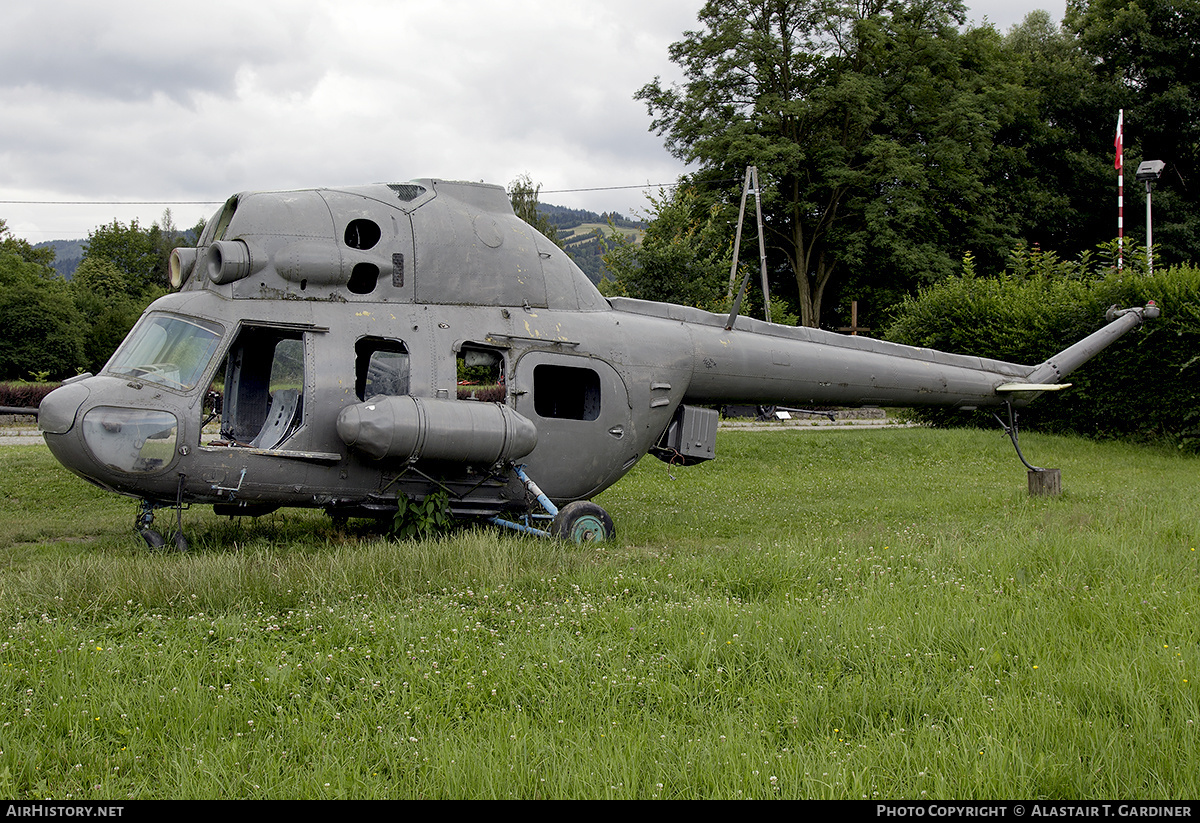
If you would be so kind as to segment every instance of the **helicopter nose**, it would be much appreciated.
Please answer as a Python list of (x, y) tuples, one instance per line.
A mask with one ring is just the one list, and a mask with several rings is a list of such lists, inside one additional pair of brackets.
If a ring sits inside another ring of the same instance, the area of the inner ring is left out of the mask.
[(39, 406), (38, 425), (51, 452), (62, 465), (77, 470), (86, 463), (86, 456), (76, 419), (90, 394), (89, 387), (81, 383), (67, 383), (47, 394)]
[[(104, 393), (107, 387), (87, 380), (77, 383), (68, 383), (48, 394), (39, 407), (39, 427), (52, 454), (66, 467), (106, 487), (116, 488), (133, 478), (159, 474), (174, 460), (179, 436), (179, 420), (174, 413), (161, 409), (148, 409), (98, 404), (97, 399), (110, 397)], [(92, 378), (103, 383), (105, 377)]]
[(88, 387), (81, 383), (67, 383), (46, 395), (39, 407), (38, 426), (46, 434), (65, 434), (71, 430), (78, 412), (90, 393)]

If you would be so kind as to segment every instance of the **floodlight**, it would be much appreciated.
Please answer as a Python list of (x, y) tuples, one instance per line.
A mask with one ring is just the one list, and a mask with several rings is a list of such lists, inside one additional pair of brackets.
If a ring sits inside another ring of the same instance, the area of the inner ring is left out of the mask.
[(1165, 162), (1160, 160), (1149, 160), (1141, 162), (1136, 172), (1136, 180), (1149, 182), (1156, 181), (1161, 175), (1165, 167)]

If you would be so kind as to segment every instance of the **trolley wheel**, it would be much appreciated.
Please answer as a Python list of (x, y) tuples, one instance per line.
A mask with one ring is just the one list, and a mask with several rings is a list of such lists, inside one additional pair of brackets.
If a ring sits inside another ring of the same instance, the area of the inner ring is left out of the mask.
[(555, 537), (577, 543), (600, 542), (612, 539), (615, 535), (615, 529), (612, 519), (604, 509), (590, 501), (574, 501), (562, 507), (552, 521), (551, 532)]

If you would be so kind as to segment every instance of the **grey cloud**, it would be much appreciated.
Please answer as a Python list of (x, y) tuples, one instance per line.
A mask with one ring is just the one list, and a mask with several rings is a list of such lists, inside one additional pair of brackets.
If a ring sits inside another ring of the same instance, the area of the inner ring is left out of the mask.
[(226, 17), (220, 4), (193, 7), (198, 13), (190, 20), (172, 13), (169, 7), (131, 3), (55, 2), (52, 18), (43, 4), (24, 4), (6, 13), (0, 32), (0, 86), (124, 101), (143, 100), (159, 95), (187, 104), (198, 94), (232, 95), (240, 69), (255, 67), (282, 87), (310, 89), (321, 76), (311, 59), (321, 25), (313, 16), (271, 15), (272, 4), (245, 3), (246, 11)]

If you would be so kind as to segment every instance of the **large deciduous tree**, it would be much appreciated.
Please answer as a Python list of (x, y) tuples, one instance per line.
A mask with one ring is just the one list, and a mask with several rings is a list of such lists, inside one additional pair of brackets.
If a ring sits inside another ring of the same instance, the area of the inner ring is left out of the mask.
[(1116, 237), (1117, 221), (1113, 139), (1120, 105), (1115, 85), (1097, 75), (1094, 60), (1082, 51), (1073, 33), (1053, 23), (1047, 11), (1035, 11), (1005, 35), (1002, 55), (995, 65), (1022, 86), (1022, 94), (1009, 96), (1013, 104), (995, 136), (987, 178), (996, 191), (995, 203), (1029, 246), (1053, 250), (1066, 257), (1074, 257)]
[(151, 294), (156, 290), (164, 290), (168, 282), (168, 261), (171, 248), (182, 241), (170, 220), (170, 211), (163, 216), (168, 228), (166, 232), (156, 222), (148, 228), (142, 228), (135, 217), (128, 226), (116, 220), (90, 232), (85, 247), (85, 258), (104, 259), (118, 268), (124, 276), (130, 294)]
[(147, 299), (130, 296), (125, 274), (106, 258), (89, 255), (78, 266), (70, 283), (70, 293), (77, 309), (88, 321), (83, 337), (83, 364), (86, 369), (98, 372), (128, 333), (147, 304)]
[(0, 218), (0, 379), (27, 379), (31, 377), (47, 377), (60, 378), (72, 375), (83, 364), (82, 343), (84, 323), (69, 297), (67, 285), (49, 265), (54, 259), (53, 249), (35, 249), (25, 241), (12, 237), (4, 220)]
[(670, 59), (683, 70), (683, 82), (669, 85), (657, 78), (638, 91), (672, 154), (700, 168), (691, 179), (700, 186), (733, 192), (749, 164), (758, 167), (775, 267), (791, 274), (803, 325), (819, 326), (823, 303), (838, 277), (898, 293), (953, 272), (964, 250), (997, 255), (1014, 240), (1014, 227), (996, 210), (986, 178), (995, 134), (1021, 90), (1019, 82), (995, 71), (1002, 38), (991, 26), (959, 33), (965, 10), (958, 0), (709, 0), (698, 15), (701, 27), (670, 47)]
[(61, 378), (73, 375), (84, 362), (82, 344), (84, 322), (70, 299), (66, 283), (56, 277), (47, 275), (47, 268), (39, 262), (24, 261), (19, 254), (0, 249), (0, 379)]
[[(1168, 263), (1196, 261), (1200, 255), (1200, 49), (1200, 0), (1069, 0), (1065, 24), (1093, 62), (1097, 76), (1117, 88), (1117, 97), (1112, 107), (1125, 109), (1126, 159), (1127, 210), (1135, 202), (1144, 202), (1144, 188), (1131, 181), (1138, 160), (1163, 160), (1168, 166), (1153, 193), (1153, 209), (1155, 258)], [(1127, 221), (1133, 233), (1139, 233), (1139, 221)]]
[(128, 226), (115, 220), (90, 232), (85, 247), (85, 255), (72, 277), (70, 293), (77, 308), (90, 321), (83, 340), (85, 367), (92, 370), (101, 368), (146, 306), (166, 290), (169, 255), (174, 247), (196, 242), (204, 223), (189, 231), (177, 230), (170, 209), (163, 212), (162, 220), (144, 229), (135, 218)]

